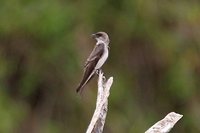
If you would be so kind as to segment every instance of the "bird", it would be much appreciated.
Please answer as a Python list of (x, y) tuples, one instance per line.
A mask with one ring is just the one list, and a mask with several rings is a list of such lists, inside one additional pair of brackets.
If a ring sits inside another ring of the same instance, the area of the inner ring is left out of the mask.
[(94, 46), (93, 50), (87, 59), (84, 66), (84, 72), (83, 77), (79, 85), (76, 90), (77, 93), (82, 93), (84, 87), (94, 76), (101, 68), (106, 61), (108, 57), (109, 53), (109, 44), (110, 42), (108, 34), (105, 32), (103, 32), (101, 31), (91, 35), (96, 41), (96, 45)]

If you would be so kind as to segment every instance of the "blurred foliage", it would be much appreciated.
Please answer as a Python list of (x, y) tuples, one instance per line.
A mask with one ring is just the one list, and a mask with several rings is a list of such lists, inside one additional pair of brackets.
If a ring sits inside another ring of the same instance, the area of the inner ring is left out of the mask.
[(105, 133), (122, 133), (143, 132), (169, 112), (174, 111), (184, 115), (183, 119), (176, 125), (172, 132), (191, 133), (200, 132), (199, 122), (200, 124), (200, 93), (199, 89), (200, 83), (200, 14), (200, 2), (197, 0), (170, 0), (166, 1), (150, 0), (146, 1), (142, 0), (99, 0), (101, 1), (87, 0), (84, 1), (76, 0), (1, 0), (0, 9), (0, 124), (0, 133), (80, 133), (85, 132), (93, 113), (96, 99), (96, 77), (87, 86), (82, 97), (76, 94), (75, 89), (81, 79), (83, 66), (84, 62), (94, 45), (95, 41), (90, 38), (90, 34), (99, 31), (104, 31), (109, 34), (111, 42), (110, 56), (103, 69), (107, 77), (114, 75), (114, 83), (112, 87), (109, 105), (109, 110), (105, 127)]

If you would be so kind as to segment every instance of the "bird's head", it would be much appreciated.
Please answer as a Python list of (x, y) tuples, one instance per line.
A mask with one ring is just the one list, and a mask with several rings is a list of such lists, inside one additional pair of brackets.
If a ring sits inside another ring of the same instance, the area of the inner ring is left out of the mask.
[(108, 44), (109, 44), (109, 38), (107, 34), (108, 33), (102, 32), (98, 32), (94, 34), (92, 34), (92, 37), (97, 40), (97, 44), (98, 42), (102, 42)]

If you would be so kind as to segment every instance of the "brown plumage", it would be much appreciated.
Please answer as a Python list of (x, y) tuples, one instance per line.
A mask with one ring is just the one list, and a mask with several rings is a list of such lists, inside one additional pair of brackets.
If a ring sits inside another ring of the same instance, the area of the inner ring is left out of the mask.
[(86, 62), (84, 68), (84, 73), (83, 78), (80, 84), (76, 90), (78, 93), (79, 91), (82, 92), (83, 87), (90, 81), (96, 72), (96, 70), (94, 69), (102, 55), (104, 50), (104, 48), (103, 44), (98, 44), (100, 45), (96, 45), (93, 50)]
[(82, 92), (84, 87), (93, 77), (98, 69), (100, 69), (106, 60), (108, 56), (108, 48), (109, 40), (108, 35), (104, 32), (99, 32), (95, 34), (93, 34), (93, 36), (97, 41), (97, 42), (92, 52), (88, 58), (84, 66), (84, 74), (82, 80), (76, 90), (77, 94), (79, 91), (80, 93)]

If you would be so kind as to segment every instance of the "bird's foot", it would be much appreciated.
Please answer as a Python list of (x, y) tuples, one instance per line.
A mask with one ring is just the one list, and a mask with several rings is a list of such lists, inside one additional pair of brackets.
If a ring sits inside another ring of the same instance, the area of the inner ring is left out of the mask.
[(96, 72), (97, 76), (98, 75), (103, 72), (102, 71), (101, 69), (97, 69)]
[[(102, 70), (103, 69), (97, 69), (96, 72), (96, 73), (98, 76), (101, 72), (103, 74)], [(102, 78), (104, 84), (106, 81), (106, 77), (103, 75)]]
[(103, 74), (103, 76), (102, 79), (103, 77), (103, 82), (106, 82), (106, 78)]

